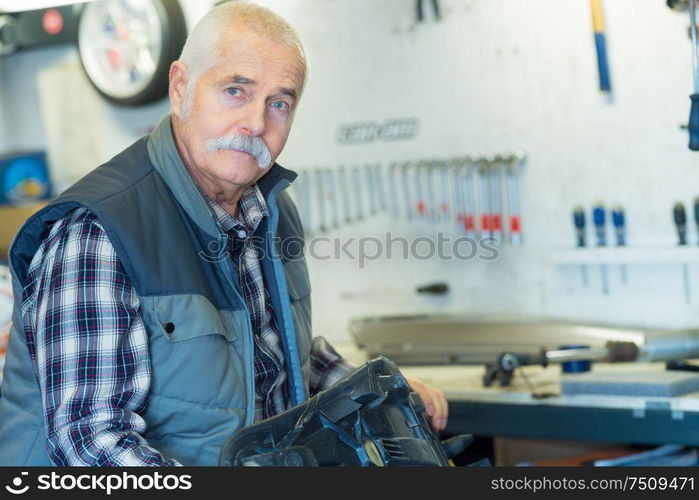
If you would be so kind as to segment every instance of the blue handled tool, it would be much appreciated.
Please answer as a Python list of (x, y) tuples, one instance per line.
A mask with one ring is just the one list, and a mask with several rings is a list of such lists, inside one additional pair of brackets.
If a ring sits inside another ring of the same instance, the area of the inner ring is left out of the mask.
[[(576, 234), (577, 246), (583, 249), (586, 245), (586, 221), (584, 209), (580, 206), (576, 206), (573, 211), (573, 218)], [(586, 264), (581, 264), (581, 271), (582, 283), (586, 287), (589, 283)]]
[[(626, 231), (625, 214), (623, 208), (619, 206), (615, 206), (612, 210), (612, 220), (614, 228), (616, 240), (616, 245), (620, 247), (622, 246), (626, 246)], [(627, 272), (625, 264), (621, 264), (620, 267), (621, 279), (622, 283), (627, 284)]]
[(607, 56), (605, 28), (601, 0), (590, 0), (593, 27), (597, 54), (599, 77), (599, 86), (601, 91), (607, 92), (611, 92), (611, 81)]
[[(600, 203), (593, 208), (593, 220), (597, 241), (596, 243), (598, 247), (602, 247), (606, 246), (606, 215), (605, 208)], [(602, 263), (600, 267), (602, 283), (602, 290), (605, 295), (609, 293), (608, 279), (607, 274), (607, 266)]]
[(699, 151), (699, 49), (697, 37), (697, 27), (696, 4), (695, 0), (689, 0), (689, 7), (691, 27), (690, 26), (691, 34), (693, 61), (694, 91), (690, 98), (692, 103), (691, 106), (688, 128), (690, 136), (689, 149), (695, 151)]

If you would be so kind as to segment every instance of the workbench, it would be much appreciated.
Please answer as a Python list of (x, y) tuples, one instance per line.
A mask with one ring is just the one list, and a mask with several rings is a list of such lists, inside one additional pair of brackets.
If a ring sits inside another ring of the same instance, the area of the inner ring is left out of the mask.
[[(681, 444), (699, 446), (699, 393), (670, 398), (650, 397), (587, 395), (560, 395), (561, 367), (556, 365), (545, 368), (534, 366), (522, 368), (535, 390), (540, 393), (555, 393), (559, 395), (542, 399), (534, 399), (521, 374), (516, 374), (510, 387), (483, 387), (482, 380), (485, 368), (481, 366), (443, 366), (402, 366), (401, 370), (405, 375), (417, 378), (444, 391), (449, 402), (449, 418), (446, 433), (470, 433), (479, 436), (586, 441), (601, 441), (613, 443), (650, 444)], [(595, 372), (652, 372), (665, 370), (664, 363), (639, 363), (607, 364), (597, 363), (592, 366)], [(343, 345), (342, 352), (355, 363), (362, 363), (362, 353)]]

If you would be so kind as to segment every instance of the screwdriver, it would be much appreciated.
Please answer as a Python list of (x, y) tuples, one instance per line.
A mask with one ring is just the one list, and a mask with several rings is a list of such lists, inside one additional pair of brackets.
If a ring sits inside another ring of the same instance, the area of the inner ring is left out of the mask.
[[(687, 232), (687, 221), (685, 207), (683, 203), (679, 202), (673, 206), (673, 217), (678, 235), (678, 246), (687, 246), (686, 230)], [(691, 300), (688, 271), (688, 266), (686, 262), (683, 262), (682, 266), (683, 270), (683, 280), (685, 299), (686, 303), (690, 304)]]
[[(599, 204), (593, 208), (593, 222), (597, 239), (597, 246), (602, 247), (606, 246), (606, 214), (603, 205)], [(602, 283), (602, 290), (604, 294), (608, 294), (609, 292), (607, 273), (607, 268), (606, 264), (601, 264), (600, 267)]]
[[(573, 219), (576, 232), (577, 246), (583, 249), (586, 245), (586, 221), (584, 209), (580, 206), (575, 206), (573, 213)], [(586, 264), (581, 264), (581, 272), (582, 282), (584, 286), (587, 286), (589, 282)]]
[[(617, 246), (621, 247), (626, 245), (626, 235), (625, 214), (623, 208), (620, 206), (615, 206), (612, 210), (612, 218), (616, 239)], [(621, 279), (622, 283), (627, 284), (627, 274), (626, 265), (622, 263), (620, 266)]]
[(689, 149), (695, 151), (699, 151), (699, 42), (697, 39), (697, 24), (696, 5), (695, 0), (689, 0), (690, 24), (691, 22), (690, 30), (692, 46), (693, 73), (694, 81), (694, 93), (690, 96), (691, 102), (690, 114), (688, 128), (690, 136)]

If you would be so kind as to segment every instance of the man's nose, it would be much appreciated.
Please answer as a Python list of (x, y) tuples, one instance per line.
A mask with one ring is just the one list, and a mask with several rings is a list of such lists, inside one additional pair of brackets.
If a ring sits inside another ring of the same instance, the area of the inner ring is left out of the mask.
[(238, 126), (241, 133), (252, 136), (262, 136), (265, 130), (265, 119), (266, 103), (264, 102), (251, 101), (243, 109), (243, 115), (239, 121)]

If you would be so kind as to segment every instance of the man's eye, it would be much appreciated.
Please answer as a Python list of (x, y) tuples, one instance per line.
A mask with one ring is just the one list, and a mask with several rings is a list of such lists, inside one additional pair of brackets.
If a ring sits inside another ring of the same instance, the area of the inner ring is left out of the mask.
[(276, 101), (272, 103), (272, 105), (273, 107), (278, 110), (282, 110), (287, 108), (287, 103), (283, 101)]
[(230, 95), (236, 97), (240, 95), (240, 89), (238, 88), (231, 88), (227, 89), (227, 91)]

